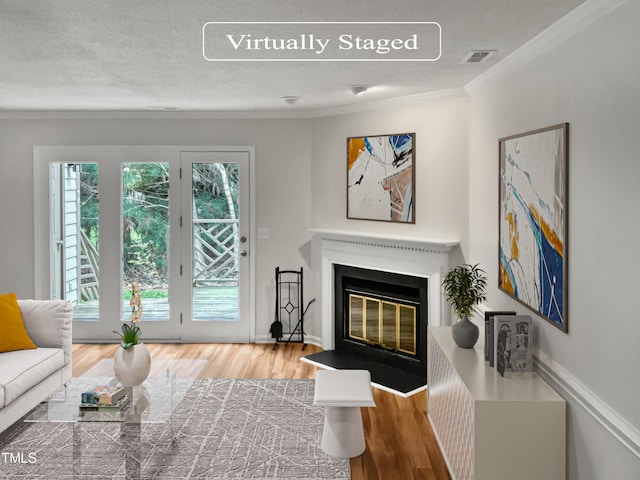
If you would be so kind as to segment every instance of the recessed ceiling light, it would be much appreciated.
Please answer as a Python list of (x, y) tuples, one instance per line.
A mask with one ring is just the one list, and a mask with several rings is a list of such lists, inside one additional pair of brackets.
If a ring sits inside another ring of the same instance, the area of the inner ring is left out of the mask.
[(351, 87), (351, 92), (355, 95), (360, 95), (365, 92), (369, 89), (369, 87), (361, 85), (355, 85)]
[(289, 105), (293, 105), (299, 101), (300, 99), (300, 97), (296, 96), (285, 96), (280, 99)]

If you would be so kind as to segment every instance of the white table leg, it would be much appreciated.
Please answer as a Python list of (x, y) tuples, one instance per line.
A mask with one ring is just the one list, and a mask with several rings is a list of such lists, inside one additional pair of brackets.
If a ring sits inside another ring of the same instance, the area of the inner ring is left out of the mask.
[(365, 441), (360, 407), (348, 407), (328, 406), (326, 409), (322, 441), (321, 446), (322, 450), (329, 455), (342, 458), (350, 458), (360, 456), (365, 450)]

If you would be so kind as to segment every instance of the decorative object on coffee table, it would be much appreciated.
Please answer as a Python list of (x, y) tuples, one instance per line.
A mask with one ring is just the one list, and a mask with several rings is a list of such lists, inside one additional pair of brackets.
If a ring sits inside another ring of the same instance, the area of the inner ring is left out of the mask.
[(136, 325), (141, 319), (142, 310), (141, 293), (140, 286), (137, 279), (131, 284), (131, 297), (130, 301), (131, 311), (131, 324), (123, 324), (122, 329), (122, 333), (115, 331), (121, 338), (121, 344), (114, 357), (114, 372), (116, 377), (122, 385), (129, 387), (137, 386), (144, 382), (150, 372), (151, 364), (150, 352), (146, 346), (139, 341), (141, 331), (140, 327)]
[(486, 299), (486, 293), (487, 279), (484, 271), (477, 265), (464, 264), (456, 267), (448, 272), (444, 277), (442, 284), (446, 300), (450, 303), (460, 320), (453, 324), (451, 331), (455, 342), (460, 348), (473, 348), (479, 338), (479, 328), (467, 318), (478, 304)]
[(140, 343), (126, 349), (122, 347), (118, 348), (114, 357), (114, 373), (119, 382), (123, 385), (129, 387), (137, 386), (143, 383), (149, 374), (151, 366), (150, 352), (144, 343)]

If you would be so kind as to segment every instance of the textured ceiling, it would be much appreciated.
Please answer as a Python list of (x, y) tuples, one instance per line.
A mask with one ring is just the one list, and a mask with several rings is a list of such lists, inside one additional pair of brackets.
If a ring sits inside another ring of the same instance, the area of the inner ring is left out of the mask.
[[(349, 0), (156, 0), (152, 1), (134, 0), (0, 0), (0, 110), (107, 110), (122, 111), (161, 110), (167, 107), (187, 111), (239, 111), (312, 110), (460, 88), (577, 7), (584, 0)], [(207, 62), (201, 53), (204, 23), (225, 21), (320, 22), (368, 21), (404, 22), (408, 21), (439, 22), (442, 30), (442, 56), (433, 62)], [(460, 63), (468, 51), (478, 49), (498, 50), (486, 63), (472, 65)], [(367, 85), (375, 87), (357, 97), (350, 92), (351, 85)], [(295, 105), (289, 106), (280, 99), (285, 96), (301, 96)]]

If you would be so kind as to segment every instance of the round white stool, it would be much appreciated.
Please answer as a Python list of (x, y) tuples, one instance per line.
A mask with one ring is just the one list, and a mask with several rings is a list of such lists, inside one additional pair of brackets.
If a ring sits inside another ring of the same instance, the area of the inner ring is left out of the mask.
[(323, 451), (329, 455), (342, 458), (351, 458), (361, 455), (366, 449), (360, 406), (375, 407), (370, 382), (370, 373), (365, 370), (321, 370), (316, 373), (314, 400), (314, 405), (326, 407), (325, 417), (321, 447)]

